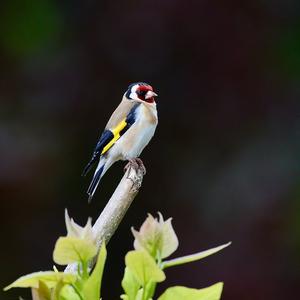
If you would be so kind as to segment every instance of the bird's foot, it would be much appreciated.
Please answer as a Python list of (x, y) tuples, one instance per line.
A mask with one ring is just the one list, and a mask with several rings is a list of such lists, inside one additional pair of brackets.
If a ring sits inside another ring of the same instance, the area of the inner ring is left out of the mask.
[(144, 176), (146, 173), (146, 169), (144, 165), (142, 160), (140, 158), (136, 158), (136, 161), (141, 169)]
[(137, 172), (137, 170), (139, 167), (139, 166), (135, 159), (128, 159), (128, 162), (124, 168), (124, 172), (125, 172), (129, 169), (132, 168), (136, 170)]
[(146, 173), (146, 169), (141, 159), (139, 158), (135, 158), (133, 159), (128, 159), (128, 162), (124, 168), (124, 172), (125, 172), (130, 168), (132, 168), (137, 172), (140, 167), (144, 176)]

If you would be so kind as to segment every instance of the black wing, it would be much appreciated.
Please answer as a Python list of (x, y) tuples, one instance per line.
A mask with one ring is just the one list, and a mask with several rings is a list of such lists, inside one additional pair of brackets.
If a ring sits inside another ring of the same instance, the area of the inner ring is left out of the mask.
[(126, 126), (119, 132), (115, 132), (113, 129), (112, 131), (107, 129), (103, 132), (96, 146), (91, 159), (84, 169), (82, 175), (83, 176), (84, 176), (88, 173), (92, 166), (100, 157), (105, 146), (109, 144), (115, 137), (116, 133), (120, 136), (122, 136), (134, 123), (136, 119), (136, 110), (139, 105), (140, 104), (136, 104), (130, 111), (125, 120)]
[(89, 171), (94, 163), (99, 159), (103, 149), (113, 138), (114, 137), (113, 133), (109, 130), (105, 130), (102, 134), (94, 150), (93, 155), (91, 159), (84, 169), (82, 175), (83, 176), (85, 176)]

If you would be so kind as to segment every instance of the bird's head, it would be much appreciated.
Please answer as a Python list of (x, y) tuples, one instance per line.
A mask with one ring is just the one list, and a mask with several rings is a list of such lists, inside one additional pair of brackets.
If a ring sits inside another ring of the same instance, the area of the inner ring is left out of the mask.
[(134, 83), (129, 86), (124, 96), (129, 100), (139, 102), (151, 104), (155, 103), (154, 97), (158, 96), (154, 91), (153, 93), (153, 88), (149, 84), (141, 82), (137, 82), (139, 83)]

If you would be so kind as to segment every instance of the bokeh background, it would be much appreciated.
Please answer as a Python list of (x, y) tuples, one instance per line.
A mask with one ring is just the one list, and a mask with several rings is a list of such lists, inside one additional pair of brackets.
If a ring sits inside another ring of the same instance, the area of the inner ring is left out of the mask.
[[(2, 287), (24, 274), (52, 268), (52, 252), (56, 238), (65, 234), (64, 207), (79, 223), (84, 224), (88, 216), (97, 217), (122, 177), (124, 163), (118, 163), (105, 176), (92, 203), (88, 206), (85, 192), (91, 179), (80, 175), (108, 118), (130, 83), (143, 80), (153, 85), (158, 94), (159, 126), (155, 137), (142, 156), (148, 171), (141, 190), (110, 244), (103, 291), (104, 299), (118, 299), (125, 253), (132, 248), (131, 225), (138, 229), (148, 213), (162, 212), (165, 217), (173, 217), (173, 223), (181, 244), (175, 255), (188, 254), (230, 241), (234, 243), (221, 253), (196, 263), (167, 270), (167, 282), (160, 286), (159, 293), (167, 286), (178, 284), (201, 288), (221, 280), (225, 282), (223, 300), (296, 299), (298, 294), (300, 274), (300, 101), (300, 2), (296, 0), (283, 1), (273, 0), (196, 0), (58, 1), (36, 0), (2, 0), (0, 6), (0, 183), (1, 257), (0, 282)], [(17, 299), (18, 294), (29, 300), (29, 291), (16, 290), (0, 294), (2, 300)]]

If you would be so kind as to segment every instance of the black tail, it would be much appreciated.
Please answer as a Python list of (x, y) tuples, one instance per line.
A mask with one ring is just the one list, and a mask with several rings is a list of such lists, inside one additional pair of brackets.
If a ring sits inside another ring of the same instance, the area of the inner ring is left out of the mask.
[(94, 154), (92, 158), (89, 162), (85, 167), (81, 175), (82, 176), (86, 176), (86, 175), (89, 171), (94, 163), (95, 163), (98, 158), (99, 160), (99, 156), (96, 152), (96, 154)]
[(104, 164), (100, 169), (96, 171), (89, 187), (87, 191), (88, 196), (89, 194), (88, 202), (90, 202), (93, 197), (93, 196), (95, 192), (99, 182), (101, 178), (101, 175), (103, 171), (104, 167)]

